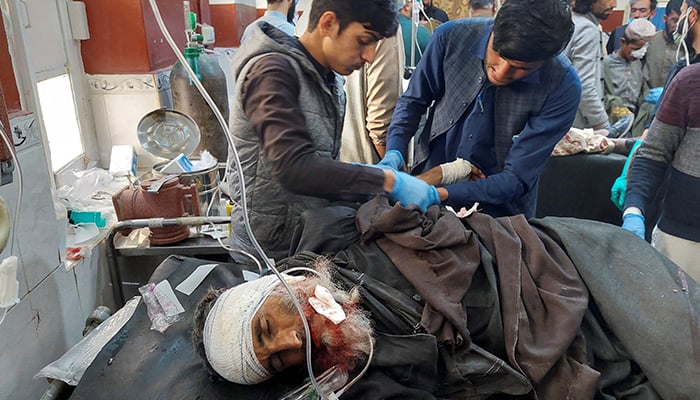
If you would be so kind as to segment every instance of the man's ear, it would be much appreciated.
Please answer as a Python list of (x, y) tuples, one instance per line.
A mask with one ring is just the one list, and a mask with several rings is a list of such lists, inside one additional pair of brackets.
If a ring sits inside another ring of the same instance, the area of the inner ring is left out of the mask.
[(329, 36), (335, 33), (337, 29), (338, 21), (336, 15), (333, 11), (326, 11), (320, 16), (317, 26), (318, 31), (319, 29), (319, 33), (322, 37)]
[(654, 9), (647, 18), (649, 21), (654, 17), (656, 13), (656, 9)]
[(693, 7), (692, 6), (692, 10), (688, 13), (687, 19), (687, 23), (691, 26), (690, 17), (693, 15), (691, 14), (695, 14), (696, 19), (695, 20), (692, 24), (697, 23), (697, 20), (700, 16), (700, 12), (697, 8)]

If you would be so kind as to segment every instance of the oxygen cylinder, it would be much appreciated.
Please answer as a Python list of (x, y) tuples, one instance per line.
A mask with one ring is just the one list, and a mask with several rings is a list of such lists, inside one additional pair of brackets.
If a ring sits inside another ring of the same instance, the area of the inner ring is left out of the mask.
[[(199, 155), (201, 151), (206, 149), (211, 154), (220, 162), (225, 162), (228, 154), (228, 143), (223, 129), (220, 125), (214, 113), (190, 78), (182, 64), (178, 61), (173, 67), (170, 76), (171, 90), (173, 102), (173, 108), (190, 116), (198, 124), (201, 134), (200, 143), (193, 153), (195, 157)], [(218, 56), (197, 50), (198, 54), (188, 54), (188, 59), (194, 71), (199, 73), (201, 83), (221, 112), (225, 121), (228, 121), (229, 110), (228, 103), (228, 93), (225, 73), (219, 64)]]

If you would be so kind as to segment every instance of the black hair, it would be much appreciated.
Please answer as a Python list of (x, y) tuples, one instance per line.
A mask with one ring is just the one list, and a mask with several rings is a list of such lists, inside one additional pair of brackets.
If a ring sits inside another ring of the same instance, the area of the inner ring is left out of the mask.
[(494, 0), (472, 0), (469, 2), (469, 6), (473, 9), (479, 9), (490, 8), (493, 6)]
[[(652, 11), (656, 9), (657, 5), (657, 0), (651, 0), (650, 3), (650, 11)], [(635, 3), (641, 0), (630, 0), (630, 6)]]
[(334, 12), (339, 22), (341, 33), (351, 22), (356, 22), (360, 23), (370, 30), (377, 32), (383, 37), (390, 37), (397, 33), (398, 25), (398, 12), (395, 0), (313, 0), (309, 15), (308, 32), (312, 31), (316, 28), (322, 14), (327, 11)]
[(507, 0), (503, 5), (496, 16), (493, 29), (493, 37), (492, 48), (502, 57), (523, 62), (543, 61), (552, 58), (561, 52), (570, 40), (574, 28), (569, 7), (567, 1), (557, 0)]
[(576, 0), (573, 9), (574, 12), (580, 14), (585, 14), (589, 12), (591, 10), (592, 6), (597, 0)]
[(192, 323), (191, 340), (196, 353), (199, 355), (203, 362), (203, 366), (211, 381), (222, 381), (224, 380), (211, 366), (207, 358), (203, 340), (203, 334), (205, 322), (208, 315), (215, 302), (218, 298), (227, 288), (212, 289), (210, 288), (199, 302), (195, 308)]
[(683, 0), (670, 0), (667, 4), (665, 10), (665, 14), (666, 16), (670, 15), (670, 13), (674, 11), (679, 14), (681, 13), (681, 5), (682, 7)]

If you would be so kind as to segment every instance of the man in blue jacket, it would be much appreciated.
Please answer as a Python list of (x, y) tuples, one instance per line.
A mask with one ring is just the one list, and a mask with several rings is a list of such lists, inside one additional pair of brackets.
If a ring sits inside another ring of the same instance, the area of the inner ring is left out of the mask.
[[(580, 82), (570, 62), (561, 52), (572, 35), (573, 25), (568, 4), (559, 0), (510, 0), (503, 5), (495, 20), (477, 19), (456, 20), (441, 25), (436, 31), (403, 96), (399, 99), (388, 133), (387, 154), (380, 164), (395, 166), (402, 165), (411, 138), (416, 134), (413, 173), (420, 173), (442, 164), (461, 158), (483, 172), (485, 179), (447, 184), (438, 188), (441, 201), (458, 209), (478, 201), (483, 211), (493, 216), (504, 216), (522, 213), (529, 217), (535, 213), (538, 178), (556, 144), (571, 127), (581, 95)], [(425, 129), (417, 133), (421, 116), (429, 110)]]

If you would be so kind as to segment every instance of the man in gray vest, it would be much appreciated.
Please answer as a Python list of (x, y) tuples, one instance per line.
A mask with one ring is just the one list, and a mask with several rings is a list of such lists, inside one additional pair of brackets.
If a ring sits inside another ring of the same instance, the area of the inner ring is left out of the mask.
[(298, 39), (285, 34), (264, 22), (252, 25), (252, 32), (236, 53), (233, 62), (235, 100), (231, 105), (230, 130), (242, 166), (243, 183), (237, 173), (230, 174), (229, 192), (237, 205), (232, 212), (232, 242), (234, 249), (255, 253), (258, 249), (248, 234), (248, 226), (267, 257), (278, 259), (289, 255), (291, 238), (303, 211), (328, 205), (331, 200), (343, 199), (350, 195), (364, 197), (385, 194), (393, 201), (425, 211), (430, 205), (439, 203), (436, 188), (405, 173), (387, 168), (349, 164), (338, 161), (345, 106), (342, 75), (347, 75), (374, 60), (377, 41), (395, 35), (398, 24), (396, 6), (394, 0), (314, 0), (309, 16), (308, 29)]
[(247, 26), (241, 38), (241, 44), (249, 36), (252, 29), (251, 26), (257, 23), (266, 22), (285, 33), (291, 36), (295, 35), (294, 28), (294, 20), (296, 12), (296, 8), (297, 0), (267, 0), (267, 9), (264, 14), (264, 15), (257, 19)]
[[(561, 52), (574, 31), (570, 11), (566, 2), (558, 0), (509, 0), (502, 6), (494, 20), (474, 18), (447, 22), (436, 29), (431, 42), (412, 76), (407, 90), (399, 100), (388, 132), (387, 153), (380, 165), (401, 166), (407, 153), (409, 140), (416, 134), (413, 172), (420, 173), (445, 163), (461, 158), (483, 172), (485, 179), (462, 181), (437, 188), (442, 202), (458, 210), (478, 202), (484, 212), (494, 216), (522, 214), (534, 217), (538, 178), (556, 144), (570, 129), (580, 99), (581, 85), (571, 64)], [(417, 132), (421, 117), (429, 108), (428, 119), (423, 132)]]

